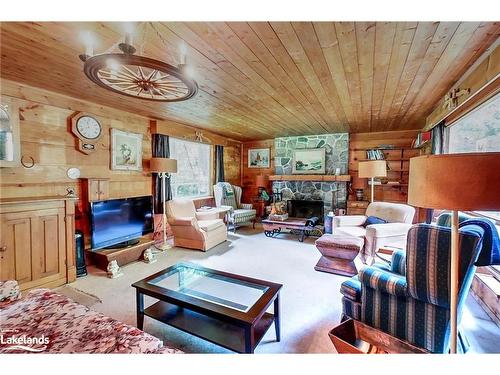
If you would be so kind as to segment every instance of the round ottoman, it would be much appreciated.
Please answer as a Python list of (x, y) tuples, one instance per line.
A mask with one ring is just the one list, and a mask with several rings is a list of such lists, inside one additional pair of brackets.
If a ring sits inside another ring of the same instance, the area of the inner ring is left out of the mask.
[(362, 250), (364, 245), (364, 240), (365, 239), (343, 234), (325, 234), (316, 240), (315, 245), (322, 255), (315, 267), (315, 270), (325, 272), (348, 276), (352, 276), (358, 273), (354, 260)]

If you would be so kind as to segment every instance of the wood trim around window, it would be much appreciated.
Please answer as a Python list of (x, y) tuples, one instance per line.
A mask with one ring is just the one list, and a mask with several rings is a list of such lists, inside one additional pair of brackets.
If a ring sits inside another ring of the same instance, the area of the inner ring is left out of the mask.
[(495, 78), (490, 81), (476, 92), (469, 97), (461, 104), (451, 112), (444, 117), (445, 126), (452, 126), (454, 122), (455, 122), (472, 111), (477, 108), (482, 104), (493, 97), (500, 92), (500, 72)]

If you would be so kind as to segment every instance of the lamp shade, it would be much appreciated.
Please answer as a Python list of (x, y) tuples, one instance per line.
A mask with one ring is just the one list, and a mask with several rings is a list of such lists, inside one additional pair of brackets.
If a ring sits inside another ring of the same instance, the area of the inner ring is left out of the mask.
[(470, 210), (491, 210), (500, 209), (500, 153), (466, 153), (462, 154), (428, 155), (410, 158), (408, 197), (408, 203), (414, 206), (426, 208), (455, 210), (459, 211)]
[(177, 171), (177, 160), (168, 158), (165, 158), (155, 157), (150, 159), (150, 168), (151, 172), (160, 173), (164, 172), (171, 173), (176, 173)]
[(358, 174), (360, 178), (387, 177), (387, 166), (385, 160), (372, 160), (370, 161), (359, 162), (358, 170)]
[(269, 177), (266, 175), (257, 175), (256, 178), (256, 186), (259, 187), (263, 187), (267, 186), (269, 181)]

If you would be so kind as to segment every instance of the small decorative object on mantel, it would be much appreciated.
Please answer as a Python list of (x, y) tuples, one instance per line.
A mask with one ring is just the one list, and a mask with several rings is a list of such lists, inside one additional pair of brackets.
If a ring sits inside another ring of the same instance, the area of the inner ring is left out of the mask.
[(450, 92), (445, 95), (443, 106), (444, 109), (451, 110), (457, 107), (458, 103), (459, 97), (470, 94), (470, 88), (464, 89), (457, 88), (450, 91)]
[(118, 170), (137, 171), (142, 170), (142, 134), (125, 132), (117, 129), (111, 129), (111, 170)]
[(123, 275), (119, 266), (116, 260), (112, 260), (112, 261), (108, 263), (107, 270), (107, 276), (112, 279), (117, 278)]
[(325, 160), (326, 156), (325, 152), (325, 148), (316, 148), (314, 149), (295, 149), (293, 154), (292, 173), (295, 174), (325, 174), (326, 166)]
[(248, 168), (270, 168), (270, 148), (264, 148), (262, 149), (248, 149)]
[(76, 112), (69, 117), (69, 120), (72, 133), (78, 138), (77, 146), (77, 150), (88, 155), (96, 150), (96, 144), (103, 134), (103, 128), (99, 120), (93, 115), (81, 112)]
[(149, 248), (144, 251), (143, 256), (144, 262), (149, 264), (154, 263), (157, 261), (156, 256), (153, 252), (151, 248)]

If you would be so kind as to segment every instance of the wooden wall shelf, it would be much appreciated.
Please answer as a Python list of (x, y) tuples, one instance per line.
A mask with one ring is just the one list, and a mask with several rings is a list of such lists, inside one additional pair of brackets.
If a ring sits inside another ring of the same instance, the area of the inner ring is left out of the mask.
[(292, 175), (273, 175), (269, 176), (269, 181), (311, 181), (332, 182), (348, 182), (352, 179), (350, 175)]

